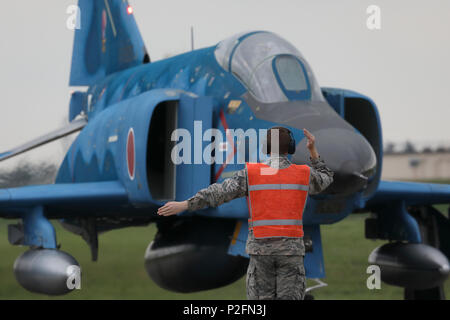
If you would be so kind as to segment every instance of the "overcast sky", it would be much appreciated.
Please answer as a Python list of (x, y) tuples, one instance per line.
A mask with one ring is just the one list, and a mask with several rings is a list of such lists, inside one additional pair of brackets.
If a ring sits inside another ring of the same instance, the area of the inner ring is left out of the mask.
[[(412, 1), (401, 0), (391, 1), (339, 0), (320, 1), (280, 0), (275, 1), (259, 0), (131, 0), (137, 22), (152, 60), (160, 59), (166, 54), (175, 54), (190, 50), (190, 26), (194, 26), (196, 48), (210, 46), (235, 33), (247, 30), (268, 30), (277, 33), (295, 45), (309, 62), (321, 86), (327, 86), (351, 89), (370, 96), (377, 105), (381, 116), (384, 141), (427, 141), (450, 142), (450, 0)], [(1, 65), (0, 80), (0, 152), (61, 126), (67, 117), (70, 88), (68, 84), (74, 31), (66, 29), (67, 7), (78, 2), (68, 0), (22, 1), (10, 1), (0, 12)], [(365, 26), (368, 15), (365, 11), (370, 4), (381, 8), (381, 30), (370, 30)], [(43, 148), (46, 157), (53, 157), (59, 147), (54, 145)]]

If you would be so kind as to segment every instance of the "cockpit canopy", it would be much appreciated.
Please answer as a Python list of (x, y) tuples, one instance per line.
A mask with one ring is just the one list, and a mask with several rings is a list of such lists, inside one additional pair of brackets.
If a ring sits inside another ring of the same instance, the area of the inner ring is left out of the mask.
[(274, 33), (260, 31), (247, 33), (241, 33), (224, 40), (217, 45), (215, 52), (216, 59), (223, 68), (237, 77), (257, 100), (268, 103), (297, 100), (321, 101), (325, 100), (309, 66), (298, 50), (291, 44)]

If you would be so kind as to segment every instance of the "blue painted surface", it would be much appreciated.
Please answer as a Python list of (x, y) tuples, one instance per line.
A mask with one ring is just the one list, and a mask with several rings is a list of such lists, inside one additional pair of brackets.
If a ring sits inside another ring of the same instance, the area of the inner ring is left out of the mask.
[[(119, 180), (127, 191), (130, 202), (136, 204), (152, 203), (152, 199), (147, 182), (146, 158), (148, 154), (146, 150), (149, 127), (154, 109), (160, 102), (180, 99), (180, 92), (159, 89), (149, 91), (132, 99), (116, 103), (92, 118), (71, 147), (58, 174), (57, 183), (104, 181), (110, 181)], [(135, 141), (135, 153), (136, 165), (134, 180), (129, 177), (126, 157), (127, 153), (126, 146), (129, 129), (134, 129)]]
[[(177, 179), (176, 188), (176, 200), (184, 200), (190, 198), (199, 190), (207, 187), (211, 182), (211, 165), (206, 164), (202, 159), (196, 159), (195, 154), (203, 155), (202, 151), (209, 143), (200, 139), (195, 139), (195, 136), (202, 137), (204, 132), (212, 127), (213, 98), (209, 97), (193, 98), (188, 96), (184, 96), (180, 103), (178, 122), (178, 127), (186, 129), (193, 134), (194, 141), (191, 141), (192, 151), (190, 160), (190, 164), (184, 163), (177, 165), (176, 172)], [(195, 123), (197, 123), (196, 132), (194, 127)]]
[(100, 203), (106, 203), (113, 202), (115, 205), (128, 203), (128, 197), (127, 192), (120, 182), (116, 181), (108, 181), (104, 182), (92, 182), (69, 184), (61, 184), (41, 185), (29, 186), (5, 189), (0, 190), (0, 210), (5, 211), (9, 208), (27, 208), (44, 205), (59, 205), (87, 207)]
[(144, 44), (133, 15), (127, 13), (128, 1), (118, 0), (101, 1), (83, 0), (79, 0), (78, 4), (81, 14), (81, 25), (75, 32), (70, 79), (70, 85), (75, 86), (80, 86), (91, 85), (102, 79), (107, 75), (141, 64), (144, 58), (146, 51)]
[(69, 108), (69, 119), (68, 117), (69, 122), (75, 119), (76, 116), (83, 112), (86, 113), (87, 109), (87, 94), (84, 92), (75, 91), (71, 96), (71, 98)]
[[(225, 128), (219, 116), (222, 112), (228, 128), (266, 129), (280, 123), (258, 119), (241, 96), (248, 91), (237, 78), (218, 64), (214, 55), (215, 45), (144, 65), (145, 48), (133, 17), (126, 13), (126, 1), (109, 1), (112, 19), (115, 23), (116, 33), (112, 29), (108, 10), (103, 1), (80, 0), (83, 28), (76, 31), (70, 85), (89, 85), (87, 92), (75, 95), (68, 114), (71, 120), (84, 110), (89, 121), (70, 148), (59, 170), (55, 185), (33, 186), (0, 190), (0, 215), (20, 217), (25, 221), (26, 244), (53, 248), (57, 245), (54, 231), (44, 214), (46, 210), (56, 205), (58, 209), (80, 207), (78, 214), (90, 212), (96, 206), (106, 207), (102, 214), (106, 215), (119, 213), (131, 216), (145, 207), (151, 208), (147, 214), (155, 214), (152, 210), (163, 203), (152, 198), (147, 180), (146, 151), (149, 126), (155, 108), (163, 101), (177, 101), (179, 110), (178, 126), (194, 133), (194, 121), (202, 120), (204, 130), (217, 127), (225, 138)], [(319, 278), (325, 275), (319, 224), (337, 223), (356, 209), (382, 207), (385, 226), (394, 225), (399, 227), (388, 231), (392, 236), (419, 243), (417, 223), (404, 209), (406, 205), (419, 205), (450, 202), (450, 186), (396, 182), (380, 182), (382, 150), (377, 160), (379, 164), (376, 177), (377, 188), (370, 194), (354, 194), (344, 198), (340, 212), (316, 212), (325, 201), (338, 200), (330, 196), (310, 196), (304, 215), (305, 232), (313, 238), (314, 251), (306, 254), (305, 263), (308, 277)], [(194, 164), (178, 166), (176, 170), (176, 199), (183, 200), (216, 180), (215, 176), (220, 169), (221, 165)], [(243, 220), (237, 243), (229, 247), (230, 254), (245, 256), (245, 242), (248, 234), (247, 225), (248, 209), (244, 197), (218, 207), (201, 210), (195, 214)], [(342, 118), (345, 112), (344, 97), (361, 97), (373, 105), (378, 126), (381, 130), (379, 115), (375, 105), (370, 98), (349, 90), (324, 88), (330, 95), (328, 101)], [(131, 127), (135, 134), (135, 176), (132, 180), (128, 174), (126, 158), (126, 138)], [(233, 163), (227, 165), (217, 182), (222, 182), (225, 174), (242, 169), (244, 164), (236, 164), (236, 154)], [(226, 112), (230, 100), (241, 100), (241, 106), (233, 113)], [(304, 138), (301, 130), (293, 130), (296, 142)], [(105, 15), (108, 26), (103, 33), (102, 25)], [(66, 218), (77, 216), (71, 212)]]
[(36, 206), (28, 209), (23, 215), (24, 237), (24, 245), (31, 246), (53, 249), (57, 247), (55, 230), (53, 226), (49, 221), (44, 215), (44, 211), (42, 206)]
[(311, 225), (309, 226), (304, 226), (304, 230), (305, 234), (310, 236), (313, 244), (313, 251), (306, 253), (304, 261), (305, 266), (306, 276), (310, 278), (325, 278), (325, 268), (323, 256), (322, 244), (320, 230), (320, 225)]
[(245, 252), (246, 243), (248, 235), (248, 220), (246, 219), (244, 220), (236, 220), (241, 222), (241, 226), (238, 234), (235, 240), (234, 245), (232, 240), (231, 242), (228, 250), (228, 254), (235, 256), (239, 256), (248, 257), (250, 256)]
[(441, 184), (409, 182), (391, 181), (381, 181), (374, 197), (373, 197), (368, 201), (368, 205), (371, 206), (382, 205), (388, 202), (398, 201), (400, 199), (405, 202), (406, 205), (421, 205), (444, 204), (448, 204), (450, 201), (450, 185)]

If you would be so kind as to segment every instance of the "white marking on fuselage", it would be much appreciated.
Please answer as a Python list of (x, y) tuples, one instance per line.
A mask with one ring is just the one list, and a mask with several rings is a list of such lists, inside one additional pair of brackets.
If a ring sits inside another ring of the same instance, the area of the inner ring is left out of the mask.
[(108, 14), (109, 19), (112, 27), (112, 30), (113, 32), (115, 38), (117, 33), (110, 9), (108, 2), (108, 0), (104, 0), (105, 4)]
[(112, 135), (114, 136), (110, 136), (108, 140), (109, 143), (112, 143), (117, 141), (118, 140), (118, 136), (116, 135)]
[(173, 97), (177, 95), (178, 94), (177, 91), (173, 90), (165, 90), (165, 94), (168, 96)]

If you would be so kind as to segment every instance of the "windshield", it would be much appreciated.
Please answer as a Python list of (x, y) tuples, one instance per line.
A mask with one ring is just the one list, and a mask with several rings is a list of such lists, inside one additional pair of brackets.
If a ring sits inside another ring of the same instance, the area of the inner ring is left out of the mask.
[(294, 100), (302, 100), (309, 99), (324, 100), (319, 88), (314, 86), (314, 77), (302, 55), (293, 45), (273, 33), (261, 31), (239, 34), (220, 42), (215, 51), (215, 55), (218, 62), (226, 71), (230, 72), (239, 79), (252, 94), (259, 100), (267, 103)]
[(285, 95), (291, 100), (302, 100), (309, 99), (311, 95), (310, 91), (310, 87), (308, 79), (305, 74), (305, 68), (299, 60), (292, 56), (285, 55), (281, 55), (276, 57), (273, 61), (273, 68), (278, 81)]

